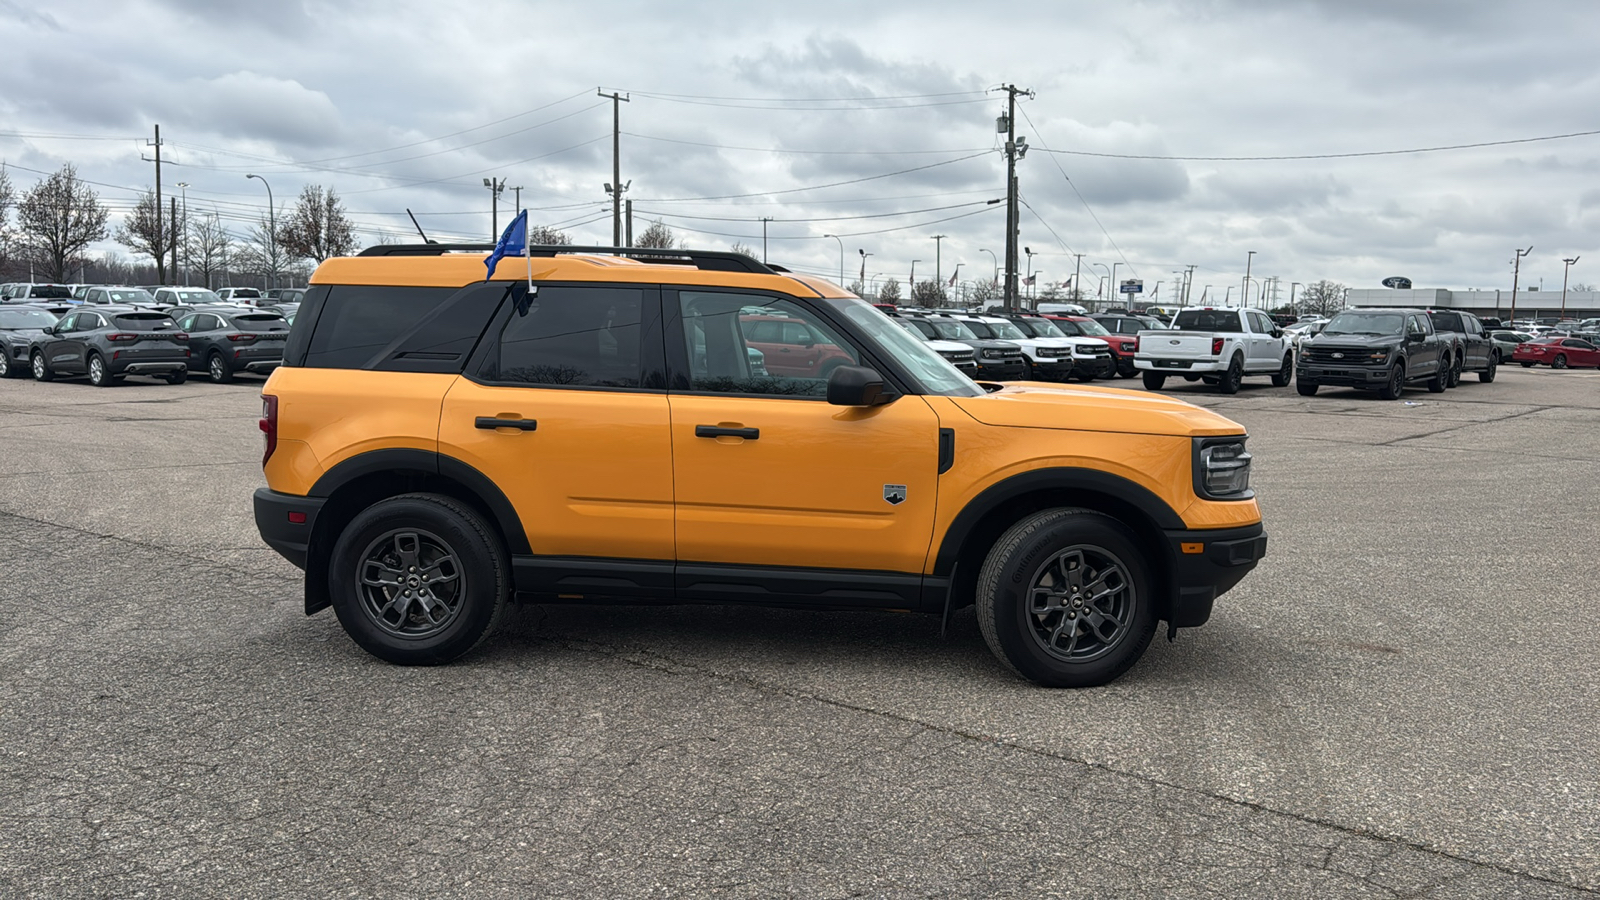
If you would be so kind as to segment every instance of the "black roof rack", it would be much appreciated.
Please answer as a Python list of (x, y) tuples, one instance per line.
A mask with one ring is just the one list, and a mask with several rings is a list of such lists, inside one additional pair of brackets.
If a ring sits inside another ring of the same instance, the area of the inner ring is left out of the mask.
[[(533, 245), (527, 249), (530, 256), (547, 258), (565, 254), (597, 254), (649, 260), (656, 263), (690, 265), (702, 270), (775, 274), (788, 270), (775, 266), (769, 266), (740, 253), (735, 252), (595, 246), (553, 245)], [(359, 256), (423, 256), (442, 255), (449, 252), (492, 252), (495, 244), (428, 244), (374, 245), (363, 250)]]

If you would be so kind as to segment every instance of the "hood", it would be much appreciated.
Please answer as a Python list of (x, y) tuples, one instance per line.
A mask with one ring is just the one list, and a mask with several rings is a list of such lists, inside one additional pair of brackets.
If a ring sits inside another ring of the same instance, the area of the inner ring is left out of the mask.
[(983, 397), (951, 398), (951, 402), (985, 425), (1184, 436), (1244, 434), (1244, 427), (1211, 411), (1176, 399), (1141, 391), (1083, 386), (1029, 384), (1011, 385)]
[(961, 352), (970, 351), (974, 348), (965, 343), (940, 339), (926, 341), (926, 345), (937, 352)]
[(1330, 334), (1325, 332), (1306, 338), (1301, 342), (1305, 345), (1340, 347), (1391, 347), (1399, 345), (1404, 339), (1399, 335), (1384, 335)]
[(991, 340), (978, 338), (961, 340), (958, 342), (975, 349), (1001, 349), (1016, 350), (1020, 352), (1021, 348), (1019, 344), (1009, 341)]
[(32, 337), (42, 335), (44, 332), (42, 328), (26, 327), (20, 328), (0, 328), (0, 335), (7, 335), (21, 337)]

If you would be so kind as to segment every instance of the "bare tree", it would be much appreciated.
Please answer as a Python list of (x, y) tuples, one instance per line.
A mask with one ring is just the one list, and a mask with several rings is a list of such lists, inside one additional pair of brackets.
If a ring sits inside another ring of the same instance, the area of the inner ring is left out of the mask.
[(910, 297), (914, 303), (927, 306), (939, 306), (947, 299), (947, 295), (942, 285), (932, 280), (928, 280), (914, 284)]
[(246, 237), (239, 242), (235, 251), (231, 252), (231, 258), (224, 262), (223, 270), (262, 277), (264, 286), (275, 287), (286, 262), (284, 250), (274, 238), (271, 213), (262, 213)]
[(163, 210), (158, 216), (158, 201), (153, 190), (143, 193), (132, 212), (127, 215), (115, 233), (115, 240), (126, 246), (137, 255), (151, 257), (155, 262), (157, 283), (168, 284), (167, 264), (181, 224)]
[(641, 248), (660, 249), (676, 249), (679, 243), (671, 229), (659, 220), (655, 220), (642, 232), (634, 242), (634, 246)]
[(997, 281), (992, 280), (977, 282), (973, 287), (971, 296), (974, 301), (983, 302), (1001, 298), (1002, 292)]
[(759, 258), (752, 248), (740, 242), (736, 242), (730, 246), (731, 252), (737, 253), (759, 261)]
[(99, 201), (98, 194), (76, 176), (75, 167), (69, 163), (27, 192), (18, 206), (18, 220), (25, 250), (51, 281), (65, 281), (89, 244), (106, 238), (109, 212)]
[(185, 256), (201, 277), (206, 288), (215, 288), (213, 280), (226, 266), (233, 249), (233, 238), (221, 224), (219, 216), (215, 212), (201, 215), (189, 225), (186, 241)]
[(542, 225), (537, 226), (529, 226), (527, 236), (529, 244), (537, 246), (564, 246), (573, 244), (568, 234), (554, 227)]
[(876, 300), (886, 303), (897, 303), (901, 298), (901, 291), (897, 280), (886, 281), (877, 291)]
[(1324, 279), (1309, 285), (1300, 293), (1297, 299), (1300, 305), (1306, 312), (1327, 315), (1342, 309), (1348, 288), (1341, 283)]
[(320, 185), (308, 185), (303, 190), (288, 217), (278, 228), (277, 240), (288, 257), (296, 259), (308, 259), (319, 263), (331, 257), (348, 255), (356, 248), (356, 241), (352, 225), (335, 193), (331, 188), (324, 191)]
[(15, 238), (15, 234), (11, 224), (11, 212), (15, 204), (15, 194), (14, 189), (4, 165), (0, 163), (0, 278), (5, 277), (11, 267)]

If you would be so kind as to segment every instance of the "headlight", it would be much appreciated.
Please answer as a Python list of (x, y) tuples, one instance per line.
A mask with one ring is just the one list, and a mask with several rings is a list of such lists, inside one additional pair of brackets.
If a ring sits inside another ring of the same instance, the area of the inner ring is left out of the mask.
[(1243, 500), (1253, 497), (1249, 484), (1252, 457), (1245, 448), (1246, 437), (1198, 438), (1195, 442), (1195, 488), (1198, 495), (1207, 499)]
[(998, 349), (983, 349), (981, 352), (981, 356), (986, 359), (1002, 359), (1005, 355), (1005, 351)]
[(1368, 360), (1374, 363), (1383, 363), (1387, 361), (1389, 354), (1389, 349), (1379, 349), (1370, 353)]

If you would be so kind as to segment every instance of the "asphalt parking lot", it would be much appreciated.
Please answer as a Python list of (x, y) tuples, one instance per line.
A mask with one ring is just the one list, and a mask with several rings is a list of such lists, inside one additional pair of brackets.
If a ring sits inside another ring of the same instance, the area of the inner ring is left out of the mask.
[(0, 621), (0, 895), (33, 897), (132, 896), (1304, 897), (1551, 898), (1600, 894), (1600, 699), (1593, 485), (1600, 453), (1600, 372), (1502, 369), (1498, 381), (1390, 402), (1339, 389), (1307, 399), (1254, 378), (1233, 398), (1177, 381), (1167, 389), (1246, 424), (1271, 545), (1261, 568), (1221, 601), (1210, 624), (1158, 643), (1126, 677), (1103, 689), (1047, 692), (1016, 679), (989, 655), (969, 609), (942, 640), (936, 618), (697, 607), (524, 607), (488, 649), (445, 669), (390, 668), (355, 648), (330, 614), (301, 615), (299, 573), (258, 541), (249, 496), (260, 485), (257, 381), (229, 386), (0, 382), (0, 562), (9, 614)]

